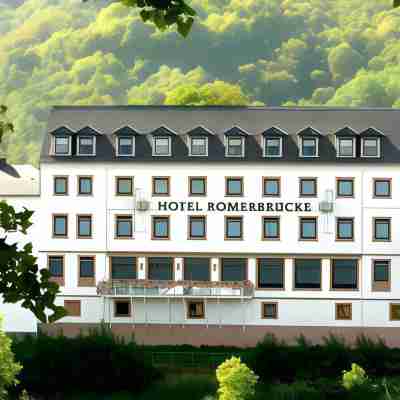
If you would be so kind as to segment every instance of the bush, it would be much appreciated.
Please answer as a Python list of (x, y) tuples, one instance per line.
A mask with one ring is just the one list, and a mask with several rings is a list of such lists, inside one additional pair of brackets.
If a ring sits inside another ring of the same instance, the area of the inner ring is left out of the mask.
[(366, 384), (368, 380), (368, 378), (364, 369), (355, 363), (353, 363), (350, 371), (343, 371), (342, 382), (343, 387), (348, 390), (350, 390), (358, 386), (362, 386)]
[(26, 389), (29, 393), (44, 395), (53, 395), (58, 392), (65, 393), (97, 391), (95, 392), (109, 393), (115, 391), (128, 391), (139, 393), (146, 389), (160, 376), (159, 372), (146, 362), (143, 352), (133, 342), (125, 344), (123, 340), (117, 338), (109, 332), (104, 329), (100, 331), (92, 331), (89, 335), (70, 338), (63, 336), (52, 337), (41, 334), (36, 337), (26, 337), (14, 342), (13, 347), (17, 360), (23, 365), (23, 369), (19, 375), (20, 388)]

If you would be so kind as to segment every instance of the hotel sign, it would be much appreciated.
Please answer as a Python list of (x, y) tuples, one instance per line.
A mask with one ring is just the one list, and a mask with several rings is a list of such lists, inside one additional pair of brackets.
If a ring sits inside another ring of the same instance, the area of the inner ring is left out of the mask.
[(203, 205), (198, 201), (158, 201), (158, 211), (175, 211), (182, 212), (186, 211), (207, 212), (235, 212), (233, 211), (243, 212), (312, 212), (312, 205), (308, 202), (271, 202), (223, 201), (215, 202), (211, 201), (207, 202)]

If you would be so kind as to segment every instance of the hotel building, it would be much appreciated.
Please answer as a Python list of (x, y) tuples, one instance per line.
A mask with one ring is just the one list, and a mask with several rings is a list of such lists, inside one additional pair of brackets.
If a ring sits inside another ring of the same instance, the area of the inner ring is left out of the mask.
[[(400, 109), (374, 109), (223, 107), (113, 106), (67, 107), (52, 108), (42, 149), (37, 189), (22, 197), (0, 188), (0, 198), (17, 205), (36, 209), (30, 236), (40, 268), (48, 268), (62, 290), (56, 302), (66, 307), (70, 315), (51, 325), (40, 325), (42, 330), (73, 335), (104, 322), (118, 334), (135, 337), (139, 343), (167, 344), (253, 345), (269, 332), (289, 341), (301, 334), (316, 341), (332, 333), (351, 341), (361, 334), (384, 338), (389, 345), (400, 345), (400, 156)], [(17, 191), (22, 185), (17, 177), (12, 181)]]

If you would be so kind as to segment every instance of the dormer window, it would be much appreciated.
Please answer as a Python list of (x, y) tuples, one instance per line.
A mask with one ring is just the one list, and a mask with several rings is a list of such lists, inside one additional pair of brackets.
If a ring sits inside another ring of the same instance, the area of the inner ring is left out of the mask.
[(245, 137), (249, 134), (237, 126), (234, 126), (225, 133), (225, 157), (245, 157)]
[(93, 136), (78, 136), (78, 155), (86, 155), (90, 156), (95, 155), (95, 142), (96, 138)]
[(133, 156), (134, 154), (134, 137), (117, 137), (117, 155), (120, 156)]
[(190, 156), (207, 156), (208, 154), (208, 138), (206, 137), (191, 137), (189, 138), (190, 146), (189, 152)]
[(337, 141), (337, 156), (340, 157), (354, 157), (355, 155), (355, 143), (354, 138), (338, 138)]
[(304, 157), (317, 157), (318, 155), (318, 139), (313, 137), (303, 137), (301, 142), (301, 156)]
[(282, 157), (282, 137), (278, 138), (265, 138), (264, 141), (264, 157)]
[(153, 156), (171, 156), (171, 137), (165, 136), (154, 136), (153, 139)]
[(363, 138), (362, 141), (362, 148), (361, 155), (364, 157), (380, 157), (380, 139), (376, 137), (377, 138)]
[(54, 154), (57, 155), (61, 155), (63, 156), (70, 155), (70, 136), (58, 136), (54, 138)]

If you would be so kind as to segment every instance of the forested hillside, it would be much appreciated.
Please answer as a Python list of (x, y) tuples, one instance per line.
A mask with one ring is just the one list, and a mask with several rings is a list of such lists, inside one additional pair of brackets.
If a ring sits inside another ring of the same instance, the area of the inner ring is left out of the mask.
[(377, 106), (400, 107), (400, 10), (392, 10), (392, 0), (189, 0), (200, 16), (187, 40), (173, 31), (159, 33), (150, 25), (143, 24), (136, 13), (119, 4), (99, 0), (83, 3), (79, 0), (27, 0), (17, 8), (18, 1), (0, 0), (0, 103), (8, 104), (10, 118), (15, 124), (15, 133), (6, 136), (4, 149), (12, 162), (36, 162), (49, 108), (53, 104), (219, 104), (312, 105), (345, 106)]

